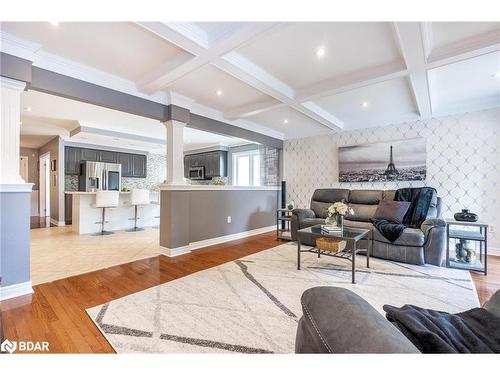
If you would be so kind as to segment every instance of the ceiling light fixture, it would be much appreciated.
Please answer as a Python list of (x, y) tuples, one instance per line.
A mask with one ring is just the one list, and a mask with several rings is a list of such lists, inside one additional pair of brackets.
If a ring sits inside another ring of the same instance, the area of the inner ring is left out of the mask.
[(32, 108), (28, 106), (28, 107), (23, 108), (28, 112), (32, 112)]
[(322, 58), (325, 54), (326, 52), (324, 47), (318, 47), (316, 51), (316, 55), (318, 58)]
[(369, 104), (367, 101), (363, 101), (361, 104), (362, 109), (363, 108), (367, 108)]
[(222, 92), (219, 88), (216, 92), (217, 96), (221, 96), (222, 94)]
[(288, 119), (284, 119), (283, 122), (285, 124), (289, 123), (288, 122)]
[(57, 27), (59, 26), (59, 22), (57, 21), (49, 21), (49, 24), (53, 26), (53, 27)]

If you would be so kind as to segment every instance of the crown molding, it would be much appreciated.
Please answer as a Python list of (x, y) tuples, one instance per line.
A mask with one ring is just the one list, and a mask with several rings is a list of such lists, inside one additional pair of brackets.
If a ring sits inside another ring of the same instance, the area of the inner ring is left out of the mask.
[(0, 51), (29, 61), (34, 61), (35, 57), (35, 53), (41, 49), (41, 45), (36, 43), (25, 40), (14, 36), (5, 32), (0, 31)]

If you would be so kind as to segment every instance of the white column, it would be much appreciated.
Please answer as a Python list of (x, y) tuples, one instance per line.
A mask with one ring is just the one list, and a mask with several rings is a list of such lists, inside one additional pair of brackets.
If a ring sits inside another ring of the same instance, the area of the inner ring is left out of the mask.
[(25, 87), (25, 83), (23, 82), (3, 77), (0, 77), (1, 95), (0, 99), (1, 103), (0, 144), (0, 184), (7, 185), (24, 184), (25, 182), (20, 175), (20, 118), (21, 94)]
[(183, 153), (184, 135), (184, 127), (187, 125), (181, 121), (171, 120), (164, 123), (166, 127), (166, 136), (167, 140), (166, 144), (167, 150), (167, 173), (166, 180), (168, 185), (185, 185), (186, 181), (184, 177), (184, 157)]

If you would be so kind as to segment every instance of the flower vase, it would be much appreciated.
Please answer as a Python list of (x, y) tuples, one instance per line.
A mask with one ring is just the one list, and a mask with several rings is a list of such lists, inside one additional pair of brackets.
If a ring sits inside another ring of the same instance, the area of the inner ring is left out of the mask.
[(339, 227), (343, 232), (343, 229), (344, 217), (345, 216), (337, 214), (339, 215), (336, 215), (336, 221), (337, 227)]

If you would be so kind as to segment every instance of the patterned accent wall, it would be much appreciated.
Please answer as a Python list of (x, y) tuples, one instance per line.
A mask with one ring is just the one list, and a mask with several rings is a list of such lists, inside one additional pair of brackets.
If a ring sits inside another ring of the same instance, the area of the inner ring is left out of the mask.
[(142, 188), (152, 190), (159, 190), (159, 185), (165, 181), (166, 177), (166, 155), (158, 154), (153, 154), (151, 153), (147, 155), (147, 178), (122, 177), (122, 187), (131, 188)]
[[(354, 189), (392, 189), (408, 186), (431, 186), (436, 188), (443, 201), (443, 217), (450, 217), (462, 208), (468, 208), (479, 215), (480, 219), (495, 227), (495, 233), (488, 233), (491, 247), (500, 248), (500, 237), (497, 232), (500, 228), (500, 109), (495, 109), (380, 127), (344, 132), (328, 136), (321, 136), (285, 141), (284, 150), (284, 178), (287, 182), (287, 201), (294, 200), (297, 207), (309, 207), (311, 197), (314, 189), (324, 187), (342, 187)], [(427, 182), (390, 182), (338, 183), (338, 159), (337, 147), (375, 142), (414, 138), (423, 136), (427, 141)]]

